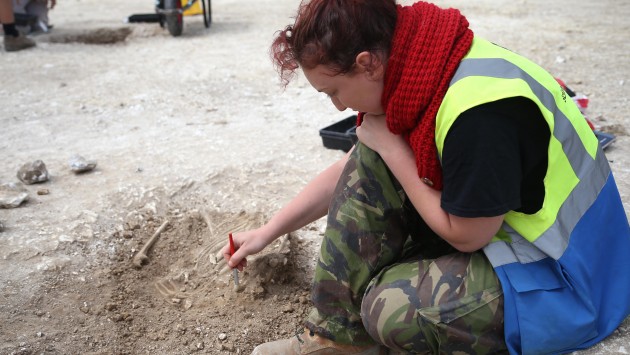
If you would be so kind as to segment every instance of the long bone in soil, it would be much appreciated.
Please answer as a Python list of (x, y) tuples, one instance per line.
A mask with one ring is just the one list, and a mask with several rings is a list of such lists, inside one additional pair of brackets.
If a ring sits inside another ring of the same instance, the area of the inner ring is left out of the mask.
[(134, 267), (138, 268), (142, 268), (143, 265), (147, 263), (149, 259), (148, 254), (149, 251), (153, 245), (157, 240), (161, 233), (165, 230), (169, 223), (168, 219), (167, 221), (163, 222), (163, 223), (142, 248), (133, 258), (133, 263)]

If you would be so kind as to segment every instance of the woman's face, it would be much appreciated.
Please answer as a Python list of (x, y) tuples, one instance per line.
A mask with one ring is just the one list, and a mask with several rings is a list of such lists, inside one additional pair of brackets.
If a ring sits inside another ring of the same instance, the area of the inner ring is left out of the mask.
[(336, 108), (341, 111), (348, 109), (359, 112), (363, 112), (375, 114), (383, 114), (384, 110), (381, 104), (381, 97), (384, 85), (382, 75), (373, 75), (374, 73), (366, 70), (363, 66), (357, 65), (353, 73), (340, 74), (328, 67), (323, 65), (319, 65), (311, 69), (303, 69), (303, 73), (311, 85), (318, 91), (327, 94)]

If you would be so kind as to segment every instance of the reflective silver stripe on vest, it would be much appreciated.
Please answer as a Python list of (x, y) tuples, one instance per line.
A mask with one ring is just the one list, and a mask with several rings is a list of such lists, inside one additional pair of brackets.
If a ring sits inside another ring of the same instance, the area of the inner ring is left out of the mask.
[[(485, 247), (484, 251), (493, 265), (495, 267), (514, 262), (527, 263), (540, 260), (548, 256), (557, 260), (561, 257), (569, 242), (569, 237), (573, 229), (579, 220), (594, 201), (610, 173), (610, 168), (606, 160), (598, 158), (603, 153), (600, 148), (596, 162), (597, 166), (593, 172), (592, 183), (581, 181), (560, 208), (557, 218), (547, 231), (532, 244), (506, 223), (503, 223), (502, 228), (511, 238), (511, 243), (500, 241), (492, 243)], [(596, 182), (601, 182), (598, 188)]]
[(498, 58), (469, 58), (463, 60), (450, 83), (452, 85), (463, 78), (471, 76), (481, 76), (510, 79), (520, 79), (526, 82), (536, 97), (554, 115), (554, 128), (553, 135), (561, 143), (562, 148), (579, 180), (578, 184), (561, 206), (555, 221), (533, 244), (529, 242), (505, 223), (502, 228), (511, 236), (512, 242), (494, 242), (485, 247), (484, 251), (494, 267), (514, 262), (526, 263), (536, 261), (549, 256), (558, 260), (563, 254), (568, 244), (568, 240), (576, 224), (596, 199), (601, 189), (606, 182), (610, 173), (610, 168), (601, 147), (598, 148), (595, 160), (591, 159), (582, 142), (570, 121), (558, 107), (552, 93), (545, 87), (516, 65), (504, 59)]
[(463, 60), (450, 83), (452, 85), (459, 80), (468, 76), (483, 76), (510, 79), (520, 79), (525, 81), (535, 95), (540, 101), (554, 116), (554, 130), (553, 134), (562, 144), (563, 149), (577, 177), (581, 179), (588, 170), (588, 161), (582, 158), (588, 154), (569, 119), (559, 109), (556, 104), (553, 94), (546, 88), (519, 67), (504, 59), (490, 58), (492, 59), (478, 58), (472, 58)]

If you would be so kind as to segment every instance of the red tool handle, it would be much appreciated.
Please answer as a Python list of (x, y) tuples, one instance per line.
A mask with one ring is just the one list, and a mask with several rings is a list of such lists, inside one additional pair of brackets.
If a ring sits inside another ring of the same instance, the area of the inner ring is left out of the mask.
[(232, 233), (229, 233), (229, 237), (230, 251), (230, 255), (233, 255), (235, 253), (235, 249), (233, 240)]

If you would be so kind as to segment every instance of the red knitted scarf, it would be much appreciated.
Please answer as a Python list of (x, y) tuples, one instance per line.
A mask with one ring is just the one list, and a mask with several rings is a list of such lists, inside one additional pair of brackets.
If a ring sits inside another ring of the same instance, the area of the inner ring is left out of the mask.
[(450, 82), (461, 60), (467, 53), (472, 43), (473, 33), (468, 27), (469, 23), (457, 9), (442, 9), (432, 4), (424, 2), (418, 2), (410, 6), (398, 6), (397, 24), (395, 29), (386, 71), (382, 104), (386, 111), (386, 119), (389, 130), (396, 134), (402, 134), (408, 141), (415, 155), (419, 176), (435, 189), (442, 190), (442, 173), (435, 142), (435, 121), (437, 112), (447, 90)]

